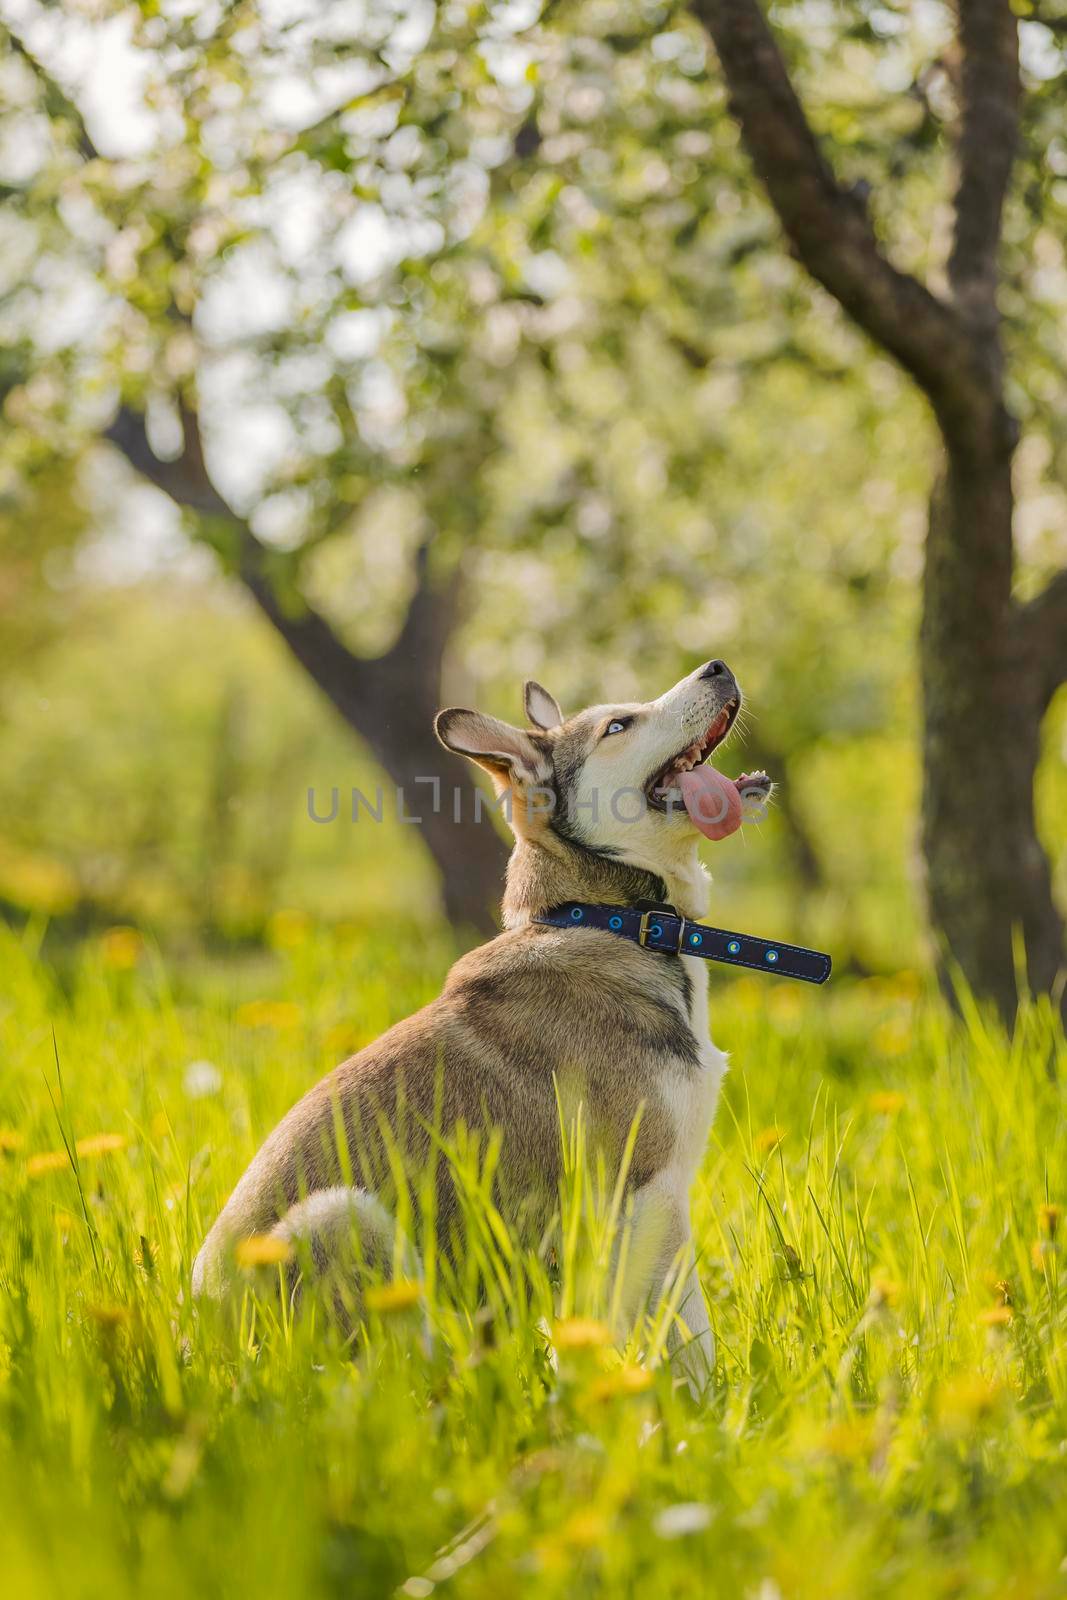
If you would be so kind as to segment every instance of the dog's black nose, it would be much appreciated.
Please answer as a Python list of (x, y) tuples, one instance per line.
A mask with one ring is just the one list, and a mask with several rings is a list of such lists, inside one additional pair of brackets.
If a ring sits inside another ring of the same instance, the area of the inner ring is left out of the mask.
[(709, 679), (719, 677), (732, 677), (730, 670), (722, 659), (715, 659), (708, 662), (701, 670), (699, 675), (701, 679)]

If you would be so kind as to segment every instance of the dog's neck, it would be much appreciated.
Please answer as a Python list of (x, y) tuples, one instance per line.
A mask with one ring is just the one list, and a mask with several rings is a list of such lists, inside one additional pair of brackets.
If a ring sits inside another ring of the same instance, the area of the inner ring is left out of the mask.
[(710, 878), (698, 859), (695, 841), (657, 872), (554, 837), (550, 844), (519, 838), (510, 857), (503, 906), (504, 928), (517, 929), (542, 912), (569, 901), (630, 905), (645, 900), (673, 903), (687, 918), (698, 919), (706, 916)]

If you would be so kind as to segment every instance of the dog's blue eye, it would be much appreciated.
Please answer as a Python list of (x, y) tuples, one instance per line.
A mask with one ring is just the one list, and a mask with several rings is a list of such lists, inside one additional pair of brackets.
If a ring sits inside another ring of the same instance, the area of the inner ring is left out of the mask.
[(628, 726), (627, 722), (619, 720), (613, 720), (607, 727), (605, 731), (605, 736), (620, 733)]

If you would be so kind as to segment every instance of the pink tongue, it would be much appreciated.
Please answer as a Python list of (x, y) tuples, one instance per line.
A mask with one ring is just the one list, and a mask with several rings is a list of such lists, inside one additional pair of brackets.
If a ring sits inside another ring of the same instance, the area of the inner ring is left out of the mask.
[(735, 783), (724, 776), (713, 767), (705, 765), (681, 774), (678, 781), (687, 813), (696, 828), (708, 839), (719, 840), (726, 838), (741, 826), (742, 818), (741, 798)]

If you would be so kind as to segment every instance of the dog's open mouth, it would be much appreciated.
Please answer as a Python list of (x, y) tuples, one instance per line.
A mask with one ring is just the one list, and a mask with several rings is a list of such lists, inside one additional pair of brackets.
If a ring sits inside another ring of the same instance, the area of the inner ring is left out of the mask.
[(729, 734), (739, 709), (739, 700), (734, 698), (718, 712), (703, 736), (684, 748), (653, 775), (646, 785), (645, 793), (648, 805), (654, 809), (666, 812), (670, 798), (676, 803), (681, 796), (680, 784), (682, 775), (703, 764)]

